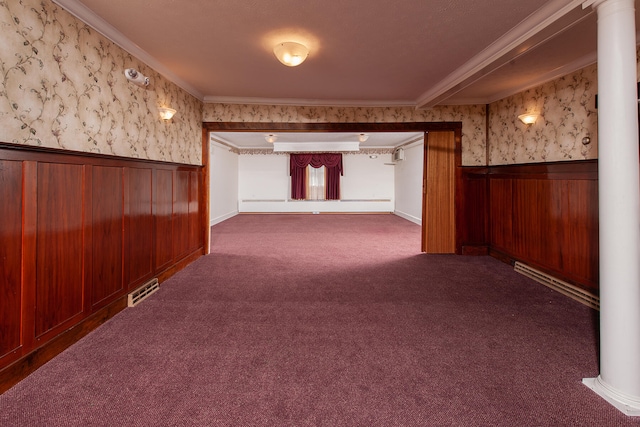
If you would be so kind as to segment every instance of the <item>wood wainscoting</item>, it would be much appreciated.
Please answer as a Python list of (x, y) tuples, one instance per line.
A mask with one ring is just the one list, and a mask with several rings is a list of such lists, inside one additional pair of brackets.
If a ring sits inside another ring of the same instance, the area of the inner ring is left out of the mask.
[(196, 166), (122, 158), (6, 144), (0, 144), (0, 311), (0, 394), (71, 344), (125, 307), (127, 294), (153, 277), (164, 279), (203, 254), (202, 196), (203, 180), (202, 166)]
[(462, 167), (458, 172), (462, 185), (462, 202), (457, 206), (458, 216), (458, 230), (457, 253), (466, 254), (488, 253), (507, 262), (519, 261), (594, 293), (598, 294), (598, 195), (597, 160), (484, 167)]

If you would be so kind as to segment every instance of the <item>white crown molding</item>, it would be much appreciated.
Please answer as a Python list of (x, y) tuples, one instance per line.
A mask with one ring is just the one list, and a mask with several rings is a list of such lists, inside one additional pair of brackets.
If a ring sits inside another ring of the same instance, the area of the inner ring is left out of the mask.
[(475, 75), (490, 65), (494, 64), (516, 47), (542, 31), (553, 23), (581, 5), (585, 0), (573, 0), (568, 3), (564, 0), (552, 0), (545, 5), (463, 65), (417, 99), (415, 108), (429, 108), (441, 103), (448, 97), (447, 93)]
[(191, 85), (178, 77), (161, 63), (141, 48), (126, 37), (106, 21), (91, 10), (78, 0), (51, 0), (76, 18), (88, 25), (120, 47), (148, 65), (163, 76), (202, 102), (205, 97), (201, 92)]
[(489, 104), (528, 90), (539, 86), (577, 71), (594, 64), (597, 62), (597, 54), (594, 52), (570, 63), (566, 64), (547, 73), (540, 75), (534, 80), (527, 81), (526, 85), (520, 85), (484, 98), (459, 98), (453, 97), (439, 103), (438, 105), (480, 105)]
[(424, 143), (425, 138), (424, 136), (420, 136), (420, 137), (412, 139), (395, 147), (395, 149), (400, 148), (406, 149), (415, 147), (416, 146), (423, 145)]
[(204, 103), (209, 104), (231, 104), (254, 105), (268, 105), (297, 106), (352, 107), (415, 107), (415, 102), (406, 100), (381, 101), (359, 100), (326, 100), (304, 99), (282, 98), (267, 98), (245, 97), (221, 96), (204, 96)]
[(212, 135), (210, 133), (210, 144), (214, 146), (219, 146), (217, 147), (228, 149), (233, 152), (237, 152), (240, 148), (234, 144), (222, 138), (216, 138)]
[(597, 62), (597, 54), (594, 52), (570, 63), (564, 65), (547, 73), (540, 75), (534, 80), (528, 82), (528, 84), (520, 87), (515, 91), (511, 90), (496, 94), (487, 100), (487, 103), (491, 103), (530, 89), (544, 84), (572, 73), (594, 64)]

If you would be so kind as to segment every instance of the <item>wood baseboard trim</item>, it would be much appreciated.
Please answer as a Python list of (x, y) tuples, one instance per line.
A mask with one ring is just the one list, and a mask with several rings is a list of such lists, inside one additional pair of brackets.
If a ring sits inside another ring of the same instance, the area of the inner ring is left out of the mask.
[(487, 245), (463, 245), (462, 248), (462, 255), (477, 256), (484, 256), (489, 254), (489, 249)]
[(183, 258), (179, 261), (156, 275), (157, 278), (160, 284), (165, 281), (178, 272), (183, 269), (198, 258), (204, 254), (204, 248), (201, 247), (196, 250)]
[[(124, 295), (86, 318), (40, 347), (21, 357), (0, 371), (0, 394), (5, 392), (69, 347), (127, 307), (127, 295)], [(166, 280), (198, 258), (203, 255), (203, 248), (199, 248), (159, 274), (157, 279), (161, 282)]]
[(239, 212), (239, 215), (380, 215), (393, 214), (393, 212), (387, 211), (355, 211), (349, 212), (327, 211), (318, 212), (316, 213), (308, 211), (301, 211), (299, 212)]
[(0, 395), (22, 380), (76, 342), (101, 325), (121, 311), (127, 306), (127, 297), (123, 296), (109, 305), (101, 309), (56, 337), (49, 342), (27, 354), (0, 371)]

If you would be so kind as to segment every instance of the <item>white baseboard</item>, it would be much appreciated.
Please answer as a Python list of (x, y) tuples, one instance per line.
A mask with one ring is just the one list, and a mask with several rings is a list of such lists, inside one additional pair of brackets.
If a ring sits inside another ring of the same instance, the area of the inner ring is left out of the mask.
[(414, 216), (398, 211), (394, 211), (393, 213), (398, 216), (414, 223), (418, 225), (422, 225), (422, 221), (421, 218), (417, 218)]
[(210, 221), (210, 226), (212, 226), (230, 218), (234, 216), (238, 215), (238, 210), (234, 212), (228, 213), (224, 215), (220, 216), (216, 218), (211, 218)]

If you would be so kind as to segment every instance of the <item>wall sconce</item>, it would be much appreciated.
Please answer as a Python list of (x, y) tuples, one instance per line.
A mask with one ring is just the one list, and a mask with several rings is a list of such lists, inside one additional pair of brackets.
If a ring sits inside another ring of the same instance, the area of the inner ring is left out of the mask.
[(294, 67), (299, 65), (306, 60), (310, 50), (304, 45), (294, 42), (284, 42), (276, 45), (273, 51), (277, 59), (283, 64), (290, 67)]
[(265, 140), (269, 143), (274, 143), (277, 139), (277, 135), (273, 134), (269, 134), (265, 136)]
[(171, 108), (165, 107), (160, 107), (159, 109), (161, 118), (166, 121), (171, 120), (175, 114), (176, 110)]
[(535, 113), (527, 113), (525, 114), (519, 115), (518, 118), (523, 123), (527, 125), (529, 125), (534, 124), (537, 120), (539, 116), (539, 114)]
[(150, 78), (146, 77), (136, 70), (129, 68), (130, 69), (125, 69), (124, 73), (126, 78), (131, 82), (139, 86), (148, 86), (150, 82)]

